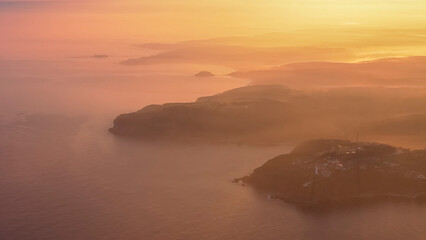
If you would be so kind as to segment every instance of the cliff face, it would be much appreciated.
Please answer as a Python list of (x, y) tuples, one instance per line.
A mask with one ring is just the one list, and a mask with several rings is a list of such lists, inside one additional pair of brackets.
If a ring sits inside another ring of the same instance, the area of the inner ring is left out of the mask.
[(269, 161), (257, 169), (251, 175), (240, 179), (259, 189), (269, 192), (274, 196), (291, 202), (302, 203), (321, 203), (345, 201), (360, 198), (421, 198), (425, 196), (426, 190), (426, 150), (420, 151), (412, 151), (387, 145), (374, 143), (357, 143), (341, 140), (313, 140), (298, 145), (291, 153), (279, 156)]

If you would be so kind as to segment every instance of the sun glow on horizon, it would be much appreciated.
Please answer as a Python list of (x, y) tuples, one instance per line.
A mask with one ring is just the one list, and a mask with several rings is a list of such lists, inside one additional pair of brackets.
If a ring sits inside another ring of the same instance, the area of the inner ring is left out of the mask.
[(286, 0), (273, 0), (260, 2), (237, 0), (232, 1), (218, 0), (197, 1), (193, 0), (174, 1), (168, 0), (153, 0), (138, 1), (134, 0), (118, 1), (114, 0), (102, 1), (93, 0), (89, 1), (10, 1), (0, 0), (0, 17), (2, 36), (0, 44), (8, 46), (1, 56), (13, 56), (15, 50), (19, 52), (22, 45), (30, 43), (34, 45), (38, 42), (115, 42), (134, 44), (148, 42), (176, 42), (187, 40), (235, 36), (255, 36), (274, 32), (292, 35), (287, 42), (280, 38), (277, 42), (270, 41), (269, 44), (287, 46), (334, 46), (355, 49), (364, 48), (362, 52), (402, 52), (402, 55), (412, 55), (425, 54), (426, 18), (426, 2), (419, 0), (394, 0), (390, 1), (380, 0)]

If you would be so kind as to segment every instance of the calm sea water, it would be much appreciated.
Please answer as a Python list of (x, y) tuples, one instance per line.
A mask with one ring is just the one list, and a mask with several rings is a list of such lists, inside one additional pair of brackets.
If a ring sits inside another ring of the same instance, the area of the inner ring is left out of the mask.
[(348, 208), (331, 209), (324, 211), (310, 211), (276, 200), (268, 200), (264, 194), (231, 182), (233, 178), (246, 175), (272, 157), (290, 150), (291, 146), (280, 146), (258, 148), (243, 146), (184, 145), (165, 143), (141, 143), (114, 137), (107, 132), (116, 114), (137, 109), (152, 102), (194, 99), (199, 96), (242, 83), (225, 83), (219, 86), (214, 83), (193, 83), (181, 89), (184, 95), (174, 94), (167, 95), (160, 91), (160, 84), (150, 85), (151, 79), (129, 77), (123, 82), (92, 80), (88, 82), (77, 81), (75, 76), (72, 82), (61, 82), (47, 78), (37, 79), (18, 71), (21, 75), (1, 79), (0, 148), (0, 239), (10, 240), (45, 239), (53, 240), (144, 239), (148, 240), (181, 239), (301, 239), (339, 240), (344, 239), (396, 239), (424, 240), (426, 236), (426, 206), (414, 203), (387, 203)]

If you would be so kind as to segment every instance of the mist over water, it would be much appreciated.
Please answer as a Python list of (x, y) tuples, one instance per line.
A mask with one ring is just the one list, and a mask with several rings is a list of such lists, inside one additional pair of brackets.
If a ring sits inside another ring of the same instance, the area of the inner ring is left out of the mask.
[[(88, 58), (45, 61), (0, 62), (0, 239), (169, 239), (366, 239), (423, 239), (426, 234), (426, 206), (414, 203), (389, 203), (323, 211), (308, 211), (277, 200), (267, 200), (265, 194), (230, 182), (234, 178), (246, 175), (272, 157), (290, 151), (293, 146), (254, 147), (231, 145), (176, 144), (157, 142), (150, 143), (133, 141), (115, 137), (107, 131), (118, 114), (134, 111), (153, 103), (193, 101), (199, 97), (246, 85), (248, 81), (222, 77), (198, 79), (192, 77), (202, 66), (175, 69), (135, 68), (118, 65), (116, 59), (101, 60)], [(215, 70), (226, 74), (227, 69)]]

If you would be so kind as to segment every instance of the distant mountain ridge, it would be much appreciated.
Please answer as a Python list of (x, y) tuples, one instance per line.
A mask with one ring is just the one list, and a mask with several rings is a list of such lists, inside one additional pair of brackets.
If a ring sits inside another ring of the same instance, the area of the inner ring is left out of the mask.
[(230, 76), (249, 79), (253, 80), (255, 84), (280, 84), (296, 88), (322, 87), (323, 88), (331, 87), (354, 86), (379, 86), (388, 87), (415, 86), (426, 87), (426, 56), (416, 56), (418, 57), (394, 58), (381, 59), (377, 60), (353, 63), (327, 62), (314, 62), (294, 63), (260, 70), (246, 71), (238, 71), (230, 74)]
[(235, 69), (243, 69), (261, 66), (269, 66), (297, 62), (316, 61), (349, 60), (354, 57), (351, 51), (342, 48), (320, 47), (265, 47), (253, 46), (231, 45), (222, 44), (204, 45), (185, 45), (175, 48), (165, 45), (155, 45), (154, 43), (153, 47), (157, 48), (165, 48), (162, 52), (152, 55), (129, 59), (122, 61), (121, 64), (131, 66), (161, 64), (207, 64), (231, 67)]

